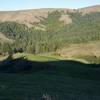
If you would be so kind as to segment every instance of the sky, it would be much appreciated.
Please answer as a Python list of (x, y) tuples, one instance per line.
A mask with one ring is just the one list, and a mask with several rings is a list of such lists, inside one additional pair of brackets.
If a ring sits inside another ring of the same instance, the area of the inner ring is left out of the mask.
[(76, 9), (77, 8), (81, 8), (89, 6), (98, 5), (100, 4), (100, 0), (0, 0), (0, 11), (4, 11), (19, 10), (30, 9), (45, 8), (72, 8)]

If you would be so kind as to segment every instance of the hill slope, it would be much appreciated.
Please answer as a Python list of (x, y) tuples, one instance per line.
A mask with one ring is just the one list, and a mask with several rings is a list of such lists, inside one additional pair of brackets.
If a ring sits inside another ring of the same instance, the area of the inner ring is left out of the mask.
[[(67, 11), (72, 12), (73, 12), (73, 10), (67, 9), (34, 9), (32, 10), (18, 11), (8, 11), (0, 12), (0, 21), (4, 22), (5, 21), (14, 21), (22, 24), (23, 23), (29, 26), (31, 26), (32, 23), (36, 22), (40, 22), (39, 18), (42, 17), (46, 17), (49, 15), (47, 14), (55, 11), (62, 11), (67, 15)], [(68, 16), (66, 16), (68, 21), (67, 24), (69, 21), (69, 24), (71, 20)], [(62, 15), (61, 19), (65, 18), (63, 16)]]
[[(14, 53), (19, 52), (26, 52), (36, 54), (55, 51), (64, 47), (67, 47), (67, 45), (83, 43), (87, 43), (91, 41), (99, 41), (100, 39), (100, 8), (99, 4), (98, 6), (89, 7), (85, 8), (77, 9), (40, 9), (21, 11), (16, 11), (4, 12), (0, 12), (0, 32), (3, 33), (4, 36), (15, 41), (11, 46), (12, 50)], [(2, 46), (0, 46), (1, 50), (2, 48)]]
[[(42, 15), (39, 10), (34, 13), (38, 13), (35, 20), (33, 17), (30, 17), (30, 11), (26, 11), (10, 12), (1, 12), (0, 33), (1, 31), (0, 39), (0, 57), (5, 54), (9, 53), (8, 58), (1, 58), (0, 61), (0, 100), (57, 100), (100, 100), (100, 43), (100, 13), (96, 9), (91, 12), (90, 10), (88, 14), (82, 14), (79, 10), (61, 11), (59, 13), (58, 9), (55, 11), (50, 12), (49, 14), (47, 9), (46, 12), (47, 14), (45, 18), (42, 10)], [(71, 57), (73, 56), (77, 57), (82, 57), (89, 63), (81, 63), (80, 61), (70, 60), (66, 59), (66, 57)], [(10, 40), (14, 41), (11, 45), (8, 41)], [(85, 9), (94, 9), (94, 7), (84, 8)], [(7, 44), (2, 44), (1, 42), (7, 42)], [(66, 23), (69, 21), (68, 16), (70, 19), (70, 23)], [(48, 57), (48, 53), (45, 52), (50, 52), (50, 55)], [(15, 53), (12, 58), (12, 53)], [(63, 57), (60, 56), (65, 56), (65, 61)], [(34, 28), (38, 26), (38, 29)], [(22, 53), (16, 53), (20, 51)], [(51, 51), (52, 53), (54, 55), (51, 55)], [(66, 16), (65, 11), (67, 14)], [(86, 56), (89, 55), (89, 57)]]
[[(71, 22), (71, 18), (68, 16), (68, 12), (73, 12), (73, 13), (78, 11), (84, 13), (82, 14), (86, 14), (96, 12), (100, 12), (100, 7), (98, 4), (97, 6), (93, 6), (79, 9), (52, 9), (54, 8), (48, 9), (35, 9), (31, 10), (33, 9), (29, 10), (17, 11), (1, 11), (0, 14), (0, 21), (4, 21), (2, 22), (7, 21), (15, 21), (19, 23), (23, 23), (29, 25), (30, 25), (35, 22), (39, 22), (41, 21), (37, 18), (42, 17), (46, 17), (49, 15), (47, 14), (55, 11), (64, 12), (61, 19), (65, 20), (63, 21), (67, 20), (68, 22), (66, 23), (70, 23)], [(64, 17), (65, 14), (66, 20)]]
[(8, 38), (2, 33), (0, 33), (0, 43), (13, 43), (14, 41), (13, 40)]
[(82, 12), (84, 16), (84, 14), (86, 14), (98, 12), (100, 12), (100, 5), (95, 5), (97, 6), (92, 6), (84, 8), (78, 9), (80, 13), (81, 12)]

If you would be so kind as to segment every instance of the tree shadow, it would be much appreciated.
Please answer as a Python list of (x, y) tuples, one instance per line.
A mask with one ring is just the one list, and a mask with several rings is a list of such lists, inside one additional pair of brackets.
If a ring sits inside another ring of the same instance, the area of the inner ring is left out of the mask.
[(40, 62), (27, 60), (26, 58), (22, 57), (15, 59), (14, 59), (10, 57), (8, 57), (8, 58), (0, 62), (0, 72), (3, 73), (29, 73), (41, 71), (45, 70), (46, 71), (51, 71), (55, 69), (55, 66), (51, 65), (51, 62)]
[(70, 60), (64, 60), (52, 61), (40, 62), (34, 61), (30, 61), (26, 59), (24, 58), (26, 57), (15, 58), (17, 59), (9, 58), (8, 56), (8, 58), (0, 62), (0, 73), (14, 73), (27, 74), (31, 74), (37, 72), (44, 72), (48, 74), (52, 73), (51, 74), (61, 75), (74, 77), (83, 78), (95, 79), (99, 79), (100, 73), (100, 64), (87, 64), (76, 61)]

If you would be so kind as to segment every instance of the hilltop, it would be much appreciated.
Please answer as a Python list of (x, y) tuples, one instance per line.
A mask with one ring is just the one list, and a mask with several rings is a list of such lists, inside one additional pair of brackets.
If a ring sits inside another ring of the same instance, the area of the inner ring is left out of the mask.
[(13, 21), (23, 24), (21, 23), (26, 24), (29, 26), (31, 26), (32, 23), (36, 22), (40, 22), (39, 18), (41, 17), (45, 17), (45, 18), (49, 15), (47, 14), (55, 11), (63, 12), (62, 17), (61, 15), (61, 20), (67, 21), (66, 22), (67, 24), (72, 22), (71, 18), (70, 18), (68, 13), (71, 12), (75, 13), (76, 12), (83, 12), (81, 13), (86, 14), (96, 12), (100, 12), (100, 5), (96, 5), (98, 6), (93, 6), (84, 8), (76, 9), (70, 9), (64, 8), (66, 9), (61, 8), (60, 10), (60, 8), (56, 9), (57, 8), (53, 8), (49, 9), (51, 8), (37, 9), (24, 10), (16, 11), (0, 11), (0, 21), (4, 22), (7, 21)]
[[(36, 22), (40, 22), (39, 18), (44, 17), (45, 18), (49, 15), (47, 14), (55, 11), (59, 11), (59, 12), (63, 11), (65, 15), (66, 17), (67, 15), (67, 19), (70, 21), (68, 21), (70, 24), (71, 20), (68, 16), (67, 12), (74, 12), (74, 10), (70, 9), (56, 9), (50, 8), (52, 9), (46, 8), (48, 9), (43, 8), (45, 9), (35, 9), (31, 10), (33, 9), (29, 10), (15, 11), (1, 11), (0, 14), (0, 21), (4, 22), (7, 21), (13, 21), (23, 24), (21, 23), (26, 24), (29, 26), (31, 26), (31, 24)], [(62, 15), (61, 19), (63, 20), (64, 16)]]

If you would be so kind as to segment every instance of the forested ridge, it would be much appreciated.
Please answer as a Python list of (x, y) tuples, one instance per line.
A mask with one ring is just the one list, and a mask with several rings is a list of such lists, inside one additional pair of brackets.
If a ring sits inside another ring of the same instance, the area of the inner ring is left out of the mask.
[[(8, 38), (14, 40), (13, 43), (8, 43), (10, 42), (4, 43), (0, 42), (0, 54), (10, 53), (10, 52), (14, 53), (19, 52), (25, 52), (29, 53), (36, 54), (42, 53), (55, 51), (65, 46), (67, 47), (67, 45), (75, 43), (84, 43), (86, 42), (100, 40), (100, 14), (99, 12), (91, 13), (83, 15), (79, 12), (78, 11), (74, 12), (68, 12), (68, 14), (72, 20), (72, 23), (66, 24), (62, 21), (59, 20), (63, 13), (64, 12), (58, 11), (54, 11), (50, 13), (47, 14), (49, 15), (45, 18), (43, 17), (39, 18), (40, 22), (33, 23), (33, 25), (32, 27), (28, 27), (28, 26), (24, 24), (20, 24), (16, 22), (4, 21), (6, 22), (0, 22), (0, 32), (6, 36)], [(40, 28), (41, 29), (36, 29), (36, 27)]]

